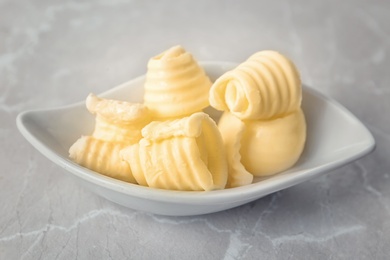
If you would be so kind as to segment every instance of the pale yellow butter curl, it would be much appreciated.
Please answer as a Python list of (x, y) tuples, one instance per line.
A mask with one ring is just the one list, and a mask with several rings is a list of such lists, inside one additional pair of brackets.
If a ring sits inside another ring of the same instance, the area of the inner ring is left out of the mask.
[(250, 119), (267, 120), (288, 114), (295, 111), (300, 107), (302, 96), (300, 76), (295, 66), (291, 61), (281, 54), (275, 51), (261, 51), (254, 54), (234, 69), (225, 73), (219, 78), (215, 82), (211, 87), (209, 99), (211, 106), (219, 110), (228, 111), (237, 117), (243, 120)]
[(141, 132), (142, 128), (150, 122), (151, 118), (148, 110), (144, 105), (109, 99), (100, 98), (91, 93), (86, 100), (87, 109), (96, 116), (95, 121), (95, 127), (91, 136), (83, 136), (72, 145), (69, 150), (69, 155), (72, 160), (85, 167), (105, 175), (121, 180), (133, 183), (137, 183), (132, 174), (131, 169), (119, 156), (119, 152), (124, 148), (131, 144), (137, 143), (142, 137)]
[(141, 129), (151, 121), (151, 117), (148, 109), (143, 104), (100, 98), (93, 94), (90, 94), (86, 100), (86, 104), (87, 108), (91, 113), (96, 115), (94, 131), (92, 135), (93, 137), (101, 140), (132, 143), (138, 142), (141, 138)]
[(90, 136), (83, 136), (72, 145), (69, 150), (69, 155), (71, 159), (80, 165), (110, 177), (125, 181), (127, 182), (136, 183), (136, 182), (127, 163), (122, 160), (119, 155), (120, 151), (128, 145), (120, 142), (110, 142), (99, 140)]
[(153, 122), (145, 127), (142, 131), (143, 137), (138, 144), (132, 145), (121, 151), (121, 155), (129, 164), (138, 183), (149, 187), (176, 190), (206, 190), (223, 189), (227, 181), (227, 164), (221, 136), (215, 123), (207, 114), (200, 112), (185, 118), (160, 122)]
[(208, 93), (212, 84), (202, 67), (200, 67), (192, 55), (180, 46), (174, 46), (166, 51), (150, 59), (148, 63), (148, 67), (145, 84), (144, 104), (150, 109), (154, 117), (160, 119), (183, 117), (202, 110), (209, 105), (208, 97)]
[(227, 188), (230, 188), (242, 186), (250, 184), (253, 182), (253, 174), (247, 171), (241, 161), (242, 157), (240, 153), (242, 136), (245, 130), (245, 124), (239, 119), (225, 112), (222, 117), (218, 126), (222, 136), (226, 152), (227, 159), (228, 163), (228, 175)]
[[(244, 175), (248, 172), (255, 176), (267, 176), (281, 172), (293, 166), (299, 158), (303, 150), (306, 138), (306, 124), (304, 114), (300, 108), (297, 111), (283, 117), (271, 120), (264, 120), (242, 121), (230, 113), (225, 112), (219, 122), (218, 126), (223, 137), (226, 143), (240, 142), (240, 145), (229, 145), (225, 146), (228, 154), (229, 170), (233, 170), (228, 174), (233, 176)], [(241, 128), (239, 134), (233, 137), (232, 129), (236, 129), (239, 125)], [(239, 157), (231, 157), (239, 153)], [(241, 159), (239, 162), (237, 158)]]

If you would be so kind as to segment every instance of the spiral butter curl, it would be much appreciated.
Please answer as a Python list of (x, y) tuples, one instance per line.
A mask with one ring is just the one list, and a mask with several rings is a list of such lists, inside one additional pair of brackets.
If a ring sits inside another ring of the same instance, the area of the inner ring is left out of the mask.
[(275, 51), (261, 51), (252, 55), (245, 61), (232, 70), (227, 72), (215, 81), (210, 90), (210, 95), (209, 99), (211, 106), (219, 110), (227, 111), (239, 118), (243, 120), (247, 119), (266, 120), (289, 114), (300, 108), (302, 96), (301, 83), (299, 74), (295, 66), (291, 61), (281, 54)]
[(162, 121), (155, 121), (146, 126), (142, 131), (143, 139), (137, 144), (129, 146), (121, 151), (122, 158), (129, 163), (135, 178), (139, 184), (155, 188), (177, 190), (208, 190), (223, 189), (227, 181), (227, 164), (221, 136), (215, 123), (208, 115), (202, 112), (198, 112), (181, 119)]
[(151, 121), (151, 117), (147, 108), (141, 104), (127, 102), (115, 100), (100, 98), (91, 93), (86, 100), (86, 104), (88, 111), (95, 115), (95, 127), (91, 136), (83, 136), (76, 141), (69, 149), (69, 157), (78, 164), (107, 176), (132, 183), (136, 183), (130, 168), (127, 163), (123, 161), (119, 155), (120, 151), (129, 145), (136, 143), (142, 138), (141, 129)]
[(174, 46), (166, 51), (150, 59), (148, 63), (148, 67), (145, 84), (144, 104), (150, 109), (154, 117), (163, 119), (170, 118), (175, 118), (187, 116), (193, 113), (198, 112), (209, 105), (208, 96), (209, 91), (212, 84), (202, 67), (200, 67), (192, 55), (180, 46)]

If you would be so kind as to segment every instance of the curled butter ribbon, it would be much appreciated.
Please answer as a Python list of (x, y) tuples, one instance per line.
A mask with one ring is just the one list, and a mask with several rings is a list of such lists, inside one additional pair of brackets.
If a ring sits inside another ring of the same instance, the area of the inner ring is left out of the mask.
[(192, 55), (180, 46), (174, 46), (166, 51), (150, 59), (148, 63), (148, 67), (145, 84), (144, 104), (149, 108), (152, 113), (154, 118), (161, 119), (184, 117), (196, 112), (200, 111), (209, 105), (208, 97), (208, 93), (212, 84), (202, 67), (200, 67)]
[(273, 51), (261, 51), (252, 55), (245, 61), (232, 70), (227, 72), (215, 81), (210, 90), (210, 95), (209, 99), (211, 106), (219, 110), (228, 111), (237, 117), (243, 120), (266, 120), (289, 114), (297, 110), (300, 106), (302, 97), (300, 75), (292, 62), (284, 56), (277, 52)]
[(208, 190), (223, 189), (227, 181), (227, 164), (221, 136), (215, 123), (208, 115), (202, 112), (198, 112), (184, 118), (159, 122), (155, 121), (146, 126), (142, 131), (143, 138), (139, 143), (129, 146), (121, 151), (122, 158), (129, 163), (134, 176), (138, 183), (142, 185), (156, 188), (176, 190)]
[(125, 142), (131, 144), (137, 142), (141, 139), (141, 129), (151, 121), (150, 112), (143, 104), (100, 98), (93, 94), (90, 94), (86, 100), (86, 104), (87, 108), (92, 114), (96, 115), (95, 120), (95, 128), (92, 136), (98, 139), (108, 141)]
[(120, 151), (128, 145), (121, 142), (110, 142), (97, 139), (91, 136), (82, 136), (69, 148), (69, 154), (71, 159), (80, 165), (107, 176), (132, 183), (137, 183), (131, 172), (131, 170), (127, 163), (122, 160), (119, 156)]
[(122, 149), (137, 142), (142, 138), (141, 131), (143, 127), (151, 121), (148, 109), (141, 104), (127, 102), (100, 98), (91, 93), (86, 100), (86, 105), (88, 110), (95, 115), (95, 127), (91, 136), (83, 136), (76, 141), (69, 149), (69, 157), (77, 163), (85, 167), (105, 175), (132, 183), (136, 182), (127, 163), (120, 158), (119, 153)]

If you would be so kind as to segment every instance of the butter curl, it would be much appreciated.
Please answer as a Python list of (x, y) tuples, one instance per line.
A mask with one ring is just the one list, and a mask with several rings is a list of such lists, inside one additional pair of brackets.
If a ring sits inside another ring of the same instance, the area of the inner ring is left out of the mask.
[(124, 160), (128, 162), (135, 178), (139, 184), (155, 188), (177, 190), (208, 190), (223, 189), (227, 181), (227, 164), (221, 136), (215, 123), (207, 114), (200, 112), (187, 117), (180, 119), (157, 122), (153, 122), (145, 127), (142, 132), (144, 137), (137, 144), (131, 145), (121, 151), (121, 155)]
[(242, 120), (266, 120), (279, 117), (294, 112), (300, 107), (302, 96), (300, 76), (294, 64), (288, 59), (280, 53), (273, 51), (261, 51), (254, 54), (234, 69), (225, 73), (215, 81), (210, 90), (210, 95), (209, 99), (211, 106), (219, 110), (228, 111)]
[(166, 51), (150, 59), (148, 63), (148, 67), (145, 84), (144, 104), (151, 110), (154, 118), (161, 119), (184, 117), (196, 112), (200, 111), (209, 105), (208, 97), (208, 93), (212, 84), (202, 67), (200, 67), (192, 55), (180, 46), (174, 46)]

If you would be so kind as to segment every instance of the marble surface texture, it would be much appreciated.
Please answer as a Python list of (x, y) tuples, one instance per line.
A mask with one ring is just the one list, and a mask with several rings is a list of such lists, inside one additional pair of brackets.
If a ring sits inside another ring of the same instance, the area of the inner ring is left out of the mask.
[[(0, 0), (0, 259), (390, 259), (390, 2), (354, 0), (338, 1), (254, 1), (144, 1), (100, 0), (96, 1)], [(375, 151), (361, 159), (321, 177), (273, 194), (237, 208), (213, 214), (188, 217), (166, 217), (139, 212), (116, 205), (90, 192), (80, 185), (66, 172), (43, 156), (24, 139), (16, 128), (15, 119), (19, 112), (30, 109), (54, 107), (83, 100), (89, 92), (99, 93), (146, 72), (147, 59), (176, 44), (181, 44), (199, 60), (219, 60), (240, 62), (256, 51), (267, 49), (279, 50), (291, 58), (301, 71), (303, 82), (340, 102), (361, 120), (373, 134), (377, 143)]]

